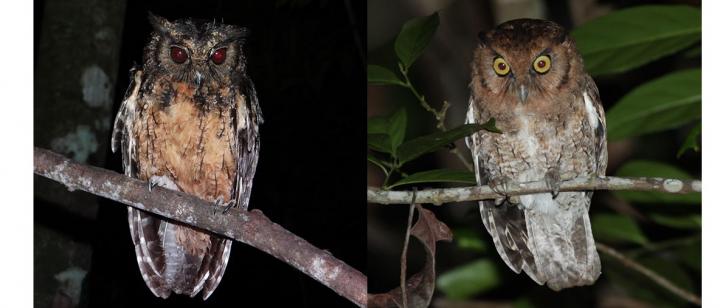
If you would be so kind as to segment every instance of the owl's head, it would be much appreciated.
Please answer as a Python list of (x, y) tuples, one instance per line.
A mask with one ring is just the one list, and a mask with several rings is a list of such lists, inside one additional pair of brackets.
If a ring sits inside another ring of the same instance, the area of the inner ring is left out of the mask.
[(573, 89), (584, 72), (582, 60), (576, 49), (574, 41), (565, 29), (552, 21), (528, 19), (517, 19), (501, 24), (491, 31), (479, 34), (480, 43), (474, 54), (472, 71), (473, 75), (471, 86), (474, 95), (482, 97), (483, 101), (514, 105), (518, 104), (531, 105), (552, 102), (552, 98), (564, 93), (569, 89)]
[(182, 19), (171, 22), (164, 18), (150, 14), (149, 19), (154, 30), (144, 52), (144, 71), (156, 70), (161, 73), (169, 74), (174, 81), (181, 81), (194, 84), (198, 87), (207, 86), (227, 86), (245, 74), (245, 56), (242, 48), (248, 33), (247, 29), (212, 21), (204, 23), (191, 19)]

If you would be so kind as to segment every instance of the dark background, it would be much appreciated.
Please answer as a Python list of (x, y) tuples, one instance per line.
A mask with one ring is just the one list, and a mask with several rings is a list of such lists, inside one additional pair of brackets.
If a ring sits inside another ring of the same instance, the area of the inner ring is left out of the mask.
[[(78, 154), (71, 148), (54, 147), (54, 140), (83, 122), (93, 123), (91, 119), (104, 119), (99, 125), (90, 125), (97, 145), (85, 162), (121, 172), (121, 155), (110, 153), (108, 119), (113, 119), (128, 83), (128, 70), (142, 59), (142, 50), (151, 30), (147, 20), (148, 12), (171, 19), (189, 17), (220, 20), (249, 28), (251, 35), (246, 45), (250, 75), (255, 84), (265, 121), (260, 130), (262, 146), (250, 204), (250, 209), (260, 209), (273, 221), (361, 271), (365, 270), (366, 251), (365, 154), (365, 78), (366, 6), (364, 1), (174, 1), (170, 2), (112, 1), (47, 1), (35, 1), (35, 145), (62, 150), (71, 158)], [(221, 283), (208, 300), (173, 295), (167, 300), (156, 298), (149, 290), (140, 276), (128, 230), (125, 206), (80, 192), (67, 193), (63, 187), (35, 176), (35, 307), (56, 306), (63, 296), (63, 286), (51, 277), (68, 267), (75, 266), (87, 271), (79, 303), (81, 307), (164, 306), (268, 306), (287, 305), (312, 307), (327, 306), (340, 307), (353, 305), (329, 289), (286, 264), (252, 247), (239, 243), (234, 243), (230, 261)], [(78, 72), (71, 63), (84, 56), (98, 62), (109, 75), (113, 105), (106, 108), (86, 108), (79, 99)], [(110, 29), (117, 41), (84, 35), (99, 24)], [(62, 25), (49, 24), (61, 20)]]

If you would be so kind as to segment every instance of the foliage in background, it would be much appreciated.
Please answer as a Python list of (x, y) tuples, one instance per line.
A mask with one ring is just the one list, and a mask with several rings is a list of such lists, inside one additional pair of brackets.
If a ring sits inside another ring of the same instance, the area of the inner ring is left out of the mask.
[[(409, 89), (424, 109), (434, 114), (439, 132), (406, 140), (407, 113), (401, 108), (389, 116), (368, 118), (368, 160), (385, 173), (384, 189), (392, 189), (402, 185), (425, 183), (457, 183), (476, 184), (471, 170), (436, 169), (410, 172), (404, 169), (406, 163), (425, 154), (454, 147), (448, 146), (480, 129), (501, 133), (495, 128), (493, 120), (482, 125), (464, 125), (448, 130), (444, 126), (445, 112), (450, 105), (445, 101), (439, 111), (431, 107), (409, 80), (408, 71), (430, 42), (439, 24), (438, 14), (416, 18), (405, 23), (395, 41), (395, 50), (400, 77), (391, 69), (377, 65), (368, 65), (368, 84), (398, 86)], [(623, 247), (629, 256), (685, 289), (694, 291), (690, 274), (700, 272), (700, 196), (625, 191), (612, 193), (618, 202), (640, 208), (646, 219), (616, 211), (608, 211), (592, 215), (593, 232), (597, 241)], [(591, 75), (608, 77), (637, 69), (653, 61), (690, 50), (698, 56), (701, 36), (700, 10), (690, 6), (648, 5), (616, 11), (577, 27), (572, 34), (583, 57), (586, 69)], [(699, 151), (701, 86), (699, 67), (674, 71), (636, 87), (614, 104), (607, 112), (608, 137), (610, 141), (619, 141), (695, 124), (681, 148), (677, 149), (676, 157), (680, 160), (686, 151)], [(485, 257), (443, 273), (438, 279), (438, 288), (450, 299), (468, 299), (501, 286), (502, 281), (497, 264)], [(638, 291), (629, 295), (662, 306), (683, 304), (682, 300), (668, 294), (645, 277), (631, 273), (609, 259), (603, 258), (604, 273), (611, 284)], [(643, 177), (690, 178), (680, 167), (660, 161), (633, 160), (623, 163), (616, 176)], [(472, 230), (455, 230), (455, 243), (460, 248), (482, 255), (496, 252)], [(653, 242), (642, 232), (641, 223), (649, 223), (668, 229), (668, 234), (686, 236)], [(519, 297), (516, 302), (525, 306), (532, 304), (524, 297)]]

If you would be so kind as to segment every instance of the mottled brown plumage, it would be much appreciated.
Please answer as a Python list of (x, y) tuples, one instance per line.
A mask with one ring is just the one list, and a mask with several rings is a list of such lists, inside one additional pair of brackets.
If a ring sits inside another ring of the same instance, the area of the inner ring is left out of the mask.
[[(482, 34), (472, 64), (471, 94), (467, 118), (467, 123), (482, 123), (494, 117), (502, 134), (481, 131), (468, 138), (468, 145), (473, 153), (478, 184), (490, 184), (500, 192), (507, 183), (544, 180), (554, 189), (560, 180), (589, 175), (604, 175), (607, 162), (604, 113), (595, 84), (583, 67), (582, 59), (575, 47), (574, 41), (562, 27), (550, 21), (525, 19), (505, 22), (493, 30)], [(554, 290), (593, 283), (600, 274), (600, 262), (594, 243), (588, 214), (592, 192), (564, 192), (556, 194), (523, 195), (516, 199), (480, 202), (481, 217), (499, 253), (508, 266), (516, 272), (524, 271), (539, 284), (546, 284)]]
[[(245, 29), (213, 22), (201, 23), (188, 19), (171, 22), (160, 17), (150, 16), (154, 31), (145, 50), (143, 68), (132, 71), (132, 82), (116, 119), (113, 137), (113, 151), (122, 150), (125, 174), (166, 188), (178, 190), (195, 195), (206, 200), (221, 203), (233, 202), (246, 209), (248, 205), (259, 149), (258, 126), (262, 120), (253, 85), (245, 71), (245, 59), (242, 47), (246, 33)], [(186, 225), (168, 221), (151, 214), (129, 207), (128, 214), (131, 235), (135, 248), (141, 275), (152, 292), (157, 296), (167, 298), (172, 292), (194, 296), (202, 290), (204, 299), (208, 298), (218, 285), (226, 268), (232, 241)]]

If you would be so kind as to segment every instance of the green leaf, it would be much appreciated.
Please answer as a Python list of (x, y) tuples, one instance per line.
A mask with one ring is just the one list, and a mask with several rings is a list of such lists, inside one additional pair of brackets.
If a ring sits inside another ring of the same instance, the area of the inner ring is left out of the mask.
[(390, 189), (394, 187), (402, 185), (422, 183), (445, 182), (463, 183), (476, 185), (474, 173), (463, 170), (439, 169), (425, 171), (412, 174), (394, 183), (387, 187)]
[(457, 140), (472, 134), (481, 129), (481, 126), (476, 124), (466, 124), (444, 132), (439, 132), (424, 136), (423, 136), (410, 140), (399, 146), (397, 153), (401, 165), (418, 157), (424, 154), (435, 151)]
[(648, 243), (648, 241), (634, 220), (628, 217), (615, 214), (596, 214), (592, 216), (592, 227), (594, 236), (600, 241), (603, 241), (615, 243), (630, 242), (643, 245)]
[(396, 85), (405, 86), (405, 83), (400, 80), (393, 72), (386, 68), (381, 66), (375, 65), (368, 65), (367, 70), (367, 76), (368, 84), (373, 85)]
[(701, 69), (690, 69), (669, 74), (639, 86), (626, 95), (614, 106), (607, 112), (607, 128), (609, 140), (618, 140), (629, 137), (675, 128), (700, 118), (701, 114)]
[(500, 276), (498, 272), (497, 265), (493, 262), (487, 259), (483, 259), (470, 263), (441, 274), (437, 281), (437, 285), (440, 290), (446, 294), (449, 299), (465, 299), (477, 294), (490, 290), (496, 287), (500, 284)]
[(367, 133), (370, 134), (387, 134), (388, 132), (388, 122), (387, 118), (377, 116), (379, 117), (374, 117), (368, 118), (367, 123)]
[(495, 122), (496, 122), (494, 118), (491, 118), (490, 120), (485, 123), (481, 124), (480, 123), (481, 128), (487, 131), (497, 133), (502, 133), (502, 131), (495, 126)]
[(701, 216), (693, 214), (694, 215), (676, 216), (672, 216), (660, 214), (649, 214), (648, 216), (654, 221), (659, 224), (664, 226), (673, 228), (678, 229), (694, 229), (701, 230)]
[(389, 136), (385, 134), (368, 134), (367, 136), (368, 146), (370, 149), (381, 152), (391, 154), (392, 150)]
[(373, 155), (369, 153), (367, 153), (367, 160), (382, 169), (386, 176), (387, 174), (388, 176), (388, 171), (386, 168), (384, 163), (386, 163)]
[[(626, 163), (618, 169), (615, 176), (626, 177), (654, 177), (678, 179), (691, 179), (692, 177), (684, 171), (674, 166), (659, 162), (640, 160), (634, 160)], [(614, 194), (622, 199), (633, 202), (650, 203), (671, 203), (700, 204), (701, 200), (701, 193), (677, 194), (673, 194), (658, 192), (624, 191), (615, 191)]]
[(454, 229), (453, 232), (454, 241), (458, 247), (464, 249), (482, 253), (488, 251), (488, 246), (486, 242), (480, 238), (479, 234), (473, 230), (465, 229)]
[(692, 45), (701, 40), (701, 15), (699, 9), (687, 6), (675, 5), (646, 5), (617, 11), (591, 21), (575, 29), (572, 34), (576, 41), (577, 48), (583, 56), (585, 69), (593, 75), (598, 75), (623, 72), (677, 52)]
[(401, 108), (392, 115), (388, 121), (388, 134), (390, 137), (390, 142), (392, 153), (396, 153), (397, 148), (404, 141), (406, 129), (407, 119), (405, 108)]
[(437, 12), (429, 16), (414, 18), (408, 21), (402, 26), (401, 30), (396, 39), (394, 44), (395, 52), (399, 59), (406, 69), (410, 67), (419, 56), (420, 56), (431, 40), (439, 24), (439, 17)]
[(675, 157), (680, 158), (689, 148), (697, 152), (700, 150), (698, 143), (698, 137), (701, 131), (701, 125), (699, 122), (689, 133), (686, 138), (683, 144), (677, 153)]

